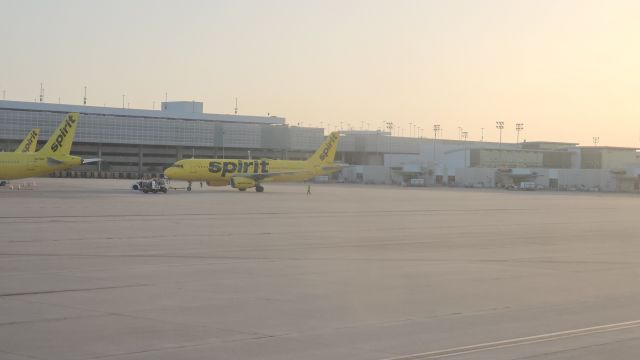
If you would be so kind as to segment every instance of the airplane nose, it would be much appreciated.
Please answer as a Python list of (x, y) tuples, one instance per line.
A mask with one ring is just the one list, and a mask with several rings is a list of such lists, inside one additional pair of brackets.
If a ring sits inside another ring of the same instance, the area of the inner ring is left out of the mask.
[(170, 178), (174, 177), (176, 173), (175, 174), (175, 169), (171, 168), (166, 168), (164, 172), (165, 177)]

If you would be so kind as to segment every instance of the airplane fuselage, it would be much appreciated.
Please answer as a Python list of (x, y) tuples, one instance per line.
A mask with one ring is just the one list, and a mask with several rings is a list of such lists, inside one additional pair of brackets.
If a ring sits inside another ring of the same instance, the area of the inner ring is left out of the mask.
[(185, 159), (178, 162), (169, 168), (165, 170), (165, 175), (171, 179), (177, 180), (196, 181), (206, 181), (220, 186), (229, 184), (232, 177), (242, 177), (243, 174), (247, 174), (247, 176), (266, 175), (273, 173), (283, 173), (278, 175), (265, 177), (262, 181), (266, 182), (281, 181), (304, 181), (314, 177), (323, 173), (321, 166), (312, 166), (306, 161), (284, 160), (270, 160), (265, 159), (257, 160), (235, 159)]
[(58, 156), (47, 156), (40, 153), (0, 153), (0, 179), (9, 180), (40, 176), (46, 175), (52, 172), (69, 168), (80, 165), (83, 161), (80, 157), (68, 155)]

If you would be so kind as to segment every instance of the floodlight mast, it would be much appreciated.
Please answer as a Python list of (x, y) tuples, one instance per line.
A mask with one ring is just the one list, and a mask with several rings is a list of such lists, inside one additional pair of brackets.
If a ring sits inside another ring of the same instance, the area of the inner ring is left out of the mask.
[(504, 122), (502, 121), (496, 121), (496, 128), (499, 129), (499, 142), (501, 148), (502, 138), (502, 131), (504, 128)]
[(433, 128), (434, 134), (433, 145), (434, 143), (433, 156), (433, 160), (435, 163), (436, 157), (436, 143), (437, 135), (440, 130), (441, 129), (439, 124), (434, 124)]
[(517, 123), (516, 126), (517, 135), (517, 139), (516, 143), (519, 143), (519, 137), (520, 131), (524, 130), (524, 123)]
[(461, 131), (461, 136), (464, 141), (464, 166), (466, 169), (467, 165), (467, 143), (468, 133), (467, 131), (463, 131), (462, 133)]

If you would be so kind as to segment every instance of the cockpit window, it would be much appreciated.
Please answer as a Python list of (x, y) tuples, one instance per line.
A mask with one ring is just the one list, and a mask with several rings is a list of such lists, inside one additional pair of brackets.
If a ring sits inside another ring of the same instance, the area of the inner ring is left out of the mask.
[(183, 164), (174, 164), (169, 167), (181, 168), (184, 168)]

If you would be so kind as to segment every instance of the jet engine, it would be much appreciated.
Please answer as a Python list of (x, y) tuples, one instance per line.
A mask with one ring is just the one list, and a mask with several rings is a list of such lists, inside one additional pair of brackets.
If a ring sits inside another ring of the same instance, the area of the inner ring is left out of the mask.
[(231, 180), (231, 186), (238, 189), (242, 191), (246, 190), (247, 188), (251, 188), (256, 186), (256, 182), (252, 179), (248, 178), (237, 177), (233, 177)]
[(208, 186), (225, 186), (229, 184), (230, 183), (226, 180), (209, 180), (206, 182)]

